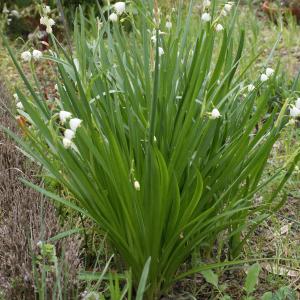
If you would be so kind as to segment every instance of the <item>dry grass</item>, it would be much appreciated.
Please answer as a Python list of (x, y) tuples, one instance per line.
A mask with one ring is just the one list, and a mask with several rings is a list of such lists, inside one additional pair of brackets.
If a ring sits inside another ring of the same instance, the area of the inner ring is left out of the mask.
[[(55, 235), (61, 231), (56, 211), (52, 204), (44, 199), (36, 192), (24, 186), (19, 180), (20, 177), (24, 177), (38, 184), (38, 180), (34, 176), (38, 168), (25, 157), (11, 140), (0, 131), (0, 248), (0, 297), (2, 292), (4, 299), (35, 299), (34, 290), (34, 279), (32, 273), (32, 259), (39, 251), (36, 245), (39, 240), (46, 240), (50, 237)], [(80, 264), (80, 249), (81, 241), (76, 238), (69, 238), (62, 242), (57, 243), (56, 247), (58, 254), (64, 253), (64, 260), (65, 270), (68, 275), (68, 282), (64, 282), (66, 289), (74, 287), (75, 282), (76, 272)], [(18, 129), (14, 120), (7, 112), (3, 110), (3, 105), (10, 107), (12, 101), (12, 97), (2, 82), (0, 82), (0, 100), (1, 104), (0, 117), (0, 123), (18, 133)], [(51, 273), (47, 282), (50, 294), (52, 283), (56, 278)]]

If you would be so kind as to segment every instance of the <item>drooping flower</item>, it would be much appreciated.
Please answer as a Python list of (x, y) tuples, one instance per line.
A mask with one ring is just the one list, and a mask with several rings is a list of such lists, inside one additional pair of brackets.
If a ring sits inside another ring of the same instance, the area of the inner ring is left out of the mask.
[(300, 98), (297, 98), (296, 103), (295, 104), (298, 109), (300, 109)]
[(233, 3), (231, 2), (229, 2), (224, 5), (224, 10), (228, 12), (230, 12), (233, 6)]
[(4, 14), (9, 14), (9, 10), (8, 10), (5, 2), (4, 5), (2, 12)]
[(24, 107), (22, 103), (21, 102), (17, 102), (16, 105), (17, 109), (24, 110)]
[(51, 12), (51, 8), (47, 5), (43, 5), (42, 10), (43, 10), (43, 14), (46, 15), (47, 15)]
[(45, 27), (46, 25), (46, 32), (48, 33), (52, 33), (52, 28), (55, 24), (55, 21), (51, 18), (50, 18), (47, 16), (42, 16), (40, 19), (40, 24), (44, 25)]
[(10, 12), (11, 16), (15, 16), (13, 17), (19, 18), (20, 16), (19, 12), (17, 10), (13, 10)]
[(66, 129), (64, 133), (65, 138), (71, 140), (74, 138), (75, 134), (75, 133), (74, 131), (70, 129)]
[(22, 51), (21, 57), (23, 61), (28, 62), (31, 60), (32, 56), (30, 51), (24, 51), (23, 53)]
[(77, 118), (73, 118), (72, 120), (71, 118), (69, 125), (70, 123), (70, 126), (71, 130), (75, 133), (78, 127), (79, 128), (81, 126), (82, 120), (81, 120)]
[(117, 15), (121, 15), (125, 12), (126, 8), (126, 3), (124, 2), (117, 2), (114, 4), (114, 8), (117, 14)]
[(157, 38), (156, 35), (154, 35), (151, 37), (151, 41), (155, 44), (157, 42)]
[(172, 24), (171, 21), (167, 21), (166, 24), (166, 28), (170, 30), (172, 28)]
[(134, 182), (134, 186), (135, 190), (140, 191), (140, 184), (136, 179)]
[(41, 51), (37, 50), (33, 50), (32, 55), (35, 61), (36, 59), (36, 61), (39, 60), (42, 56), (43, 55)]
[(211, 1), (209, 0), (204, 0), (203, 3), (203, 7), (205, 8), (210, 6), (211, 5)]
[(19, 98), (17, 93), (14, 93), (13, 96), (16, 101), (19, 101)]
[(64, 138), (63, 139), (63, 144), (64, 148), (68, 149), (69, 148), (71, 147), (73, 143), (72, 142), (70, 139)]
[(290, 116), (294, 118), (296, 118), (300, 116), (300, 108), (299, 110), (296, 106), (292, 105), (294, 106), (291, 106), (290, 111)]
[(269, 78), (266, 74), (262, 74), (260, 78), (262, 82), (264, 82), (268, 80)]
[(271, 68), (267, 68), (266, 71), (266, 75), (269, 77), (273, 75), (274, 74), (274, 70)]
[(205, 12), (205, 13), (202, 14), (201, 18), (203, 22), (208, 22), (212, 19), (211, 18), (210, 14)]
[(221, 24), (217, 24), (215, 27), (215, 29), (218, 33), (219, 32), (224, 30), (224, 28)]
[(249, 84), (248, 87), (248, 92), (252, 92), (255, 88), (255, 86), (253, 84)]
[(72, 114), (70, 112), (66, 111), (60, 111), (59, 116), (61, 123), (64, 124), (67, 120), (71, 118)]
[(211, 117), (212, 119), (216, 119), (221, 117), (221, 115), (218, 109), (216, 108), (214, 108), (211, 113)]
[(117, 22), (118, 18), (118, 15), (115, 13), (113, 13), (109, 15), (108, 19), (113, 22)]
[(228, 13), (227, 12), (224, 8), (223, 10), (222, 8), (221, 15), (226, 17)]
[(159, 56), (162, 56), (164, 53), (164, 49), (161, 47), (158, 48)]

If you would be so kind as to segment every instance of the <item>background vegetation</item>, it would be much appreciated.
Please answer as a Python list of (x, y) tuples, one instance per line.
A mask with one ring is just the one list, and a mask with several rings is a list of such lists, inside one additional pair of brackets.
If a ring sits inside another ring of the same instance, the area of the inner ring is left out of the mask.
[[(42, 182), (37, 174), (40, 167), (31, 164), (3, 134), (1, 140), (1, 180), (1, 239), (0, 256), (2, 267), (0, 277), (3, 299), (30, 299), (34, 289), (37, 298), (58, 297), (66, 299), (108, 297), (115, 300), (124, 297), (136, 299), (137, 295), (131, 293), (132, 285), (136, 286), (135, 290), (142, 291), (146, 280), (141, 274), (148, 274), (147, 265), (139, 268), (139, 278), (133, 278), (132, 273), (123, 262), (113, 246), (107, 243), (108, 237), (83, 215), (57, 204), (51, 204), (38, 194), (20, 184), (18, 180), (20, 171), (26, 179), (61, 195), (68, 200), (73, 197), (58, 184), (49, 173), (44, 173)], [(269, 218), (254, 227), (253, 238), (242, 244), (240, 258), (253, 264), (252, 259), (259, 260), (259, 265), (254, 265), (249, 269), (244, 263), (235, 269), (223, 266), (213, 271), (207, 270), (177, 281), (164, 295), (173, 299), (183, 297), (202, 299), (244, 299), (261, 299), (297, 299), (299, 294), (299, 171), (298, 166), (277, 199), (286, 199), (286, 205), (278, 212), (274, 210)], [(298, 74), (299, 70), (299, 41), (297, 20), (291, 16), (277, 17), (275, 22), (262, 11), (258, 0), (256, 4), (251, 2), (240, 5), (234, 30), (245, 28), (245, 47), (238, 71), (248, 69), (244, 86), (255, 81), (265, 66), (273, 66), (277, 73), (266, 88), (261, 87), (255, 96), (265, 103), (265, 111), (254, 130), (263, 130), (266, 121), (279, 116), (274, 111), (280, 111), (287, 98), (296, 99), (299, 94)], [(89, 86), (89, 80), (86, 66), (94, 61), (85, 57), (90, 40), (100, 38), (95, 20), (96, 16), (100, 17), (96, 8), (85, 8), (85, 22), (81, 19), (79, 28), (73, 32), (69, 30), (71, 45), (82, 67), (77, 74), (71, 59), (60, 50), (61, 59), (70, 65), (69, 69), (60, 69), (60, 76), (67, 74), (76, 85), (70, 82), (70, 93), (77, 93), (75, 85)], [(299, 145), (299, 130), (297, 125), (284, 120), (280, 138), (273, 146), (264, 171), (259, 182), (266, 181), (292, 158)], [(28, 39), (28, 34), (34, 32), (39, 21), (39, 8), (34, 5), (30, 8), (36, 12), (37, 23), (30, 23), (29, 29), (13, 27), (12, 22), (23, 24), (20, 19), (12, 17), (11, 24), (6, 23), (9, 16), (1, 14), (1, 26), (10, 38), (10, 46), (16, 57), (29, 48), (44, 48), (37, 37)], [(13, 115), (17, 113), (12, 95), (15, 87), (19, 87), (19, 97), (27, 92), (6, 52), (2, 48), (1, 55), (1, 73), (3, 77), (1, 102), (4, 108), (9, 107)], [(214, 234), (218, 242), (207, 242), (210, 251), (195, 249), (179, 269), (183, 272), (204, 262), (208, 264), (224, 261), (229, 255), (223, 247), (223, 235)], [(45, 61), (36, 65), (36, 75), (41, 83), (44, 97), (48, 100), (54, 99), (59, 94), (65, 106), (67, 99), (60, 84), (56, 91), (54, 85), (59, 82), (54, 62)], [(199, 19), (202, 12), (201, 0), (192, 7), (190, 41), (199, 35)], [(257, 205), (275, 192), (283, 177), (279, 178), (253, 195)], [(128, 52), (129, 57), (141, 56), (118, 36), (112, 35), (111, 39), (121, 48), (113, 47), (115, 54)], [(57, 23), (55, 30), (60, 42), (69, 48), (63, 21), (59, 17), (59, 10), (54, 10), (53, 15)], [(24, 135), (11, 119), (10, 115), (2, 109), (1, 123), (13, 130), (20, 135)], [(67, 3), (62, 6), (70, 24), (75, 11)], [(237, 33), (232, 35), (232, 49), (237, 50), (242, 38)], [(24, 65), (24, 73), (32, 85), (35, 80), (28, 65)], [(161, 3), (163, 15), (170, 15), (173, 4)], [(215, 65), (219, 51), (212, 51), (211, 66)], [(231, 106), (220, 112), (226, 116), (237, 103), (232, 101)], [(96, 68), (92, 75), (96, 79), (105, 76)], [(224, 96), (235, 88), (224, 84)], [(171, 55), (164, 53), (163, 60), (167, 64), (167, 58), (174, 65)], [(255, 214), (246, 220), (259, 221), (259, 215)], [(222, 32), (216, 39), (217, 50), (221, 42)], [(23, 14), (18, 5), (9, 3), (9, 9), (17, 8)], [(267, 257), (278, 257), (276, 261), (260, 260)], [(133, 73), (138, 66), (128, 70), (122, 76)], [(107, 82), (106, 92), (116, 87)], [(227, 57), (228, 71), (234, 62)], [(250, 97), (245, 88), (245, 95), (241, 95), (245, 101)], [(91, 98), (96, 97), (98, 93), (92, 88)], [(31, 12), (25, 6), (24, 18)], [(164, 135), (160, 134), (157, 137), (160, 144)], [(258, 56), (250, 68), (248, 63)], [(230, 27), (230, 17), (224, 26)], [(270, 132), (275, 130), (270, 120)], [(101, 53), (108, 50), (103, 46)], [(181, 232), (174, 234), (181, 238)], [(110, 68), (112, 61), (104, 69)], [(242, 230), (242, 238), (247, 233)], [(140, 178), (138, 171), (134, 176)], [(92, 63), (88, 69), (94, 68)], [(167, 74), (174, 74), (169, 70)]]

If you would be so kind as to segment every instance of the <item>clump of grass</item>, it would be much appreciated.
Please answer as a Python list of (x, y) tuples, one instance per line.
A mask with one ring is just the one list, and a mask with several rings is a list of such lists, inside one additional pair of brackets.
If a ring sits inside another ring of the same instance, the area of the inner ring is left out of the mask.
[[(59, 182), (73, 197), (66, 199), (28, 183), (27, 184), (55, 200), (81, 212), (106, 232), (110, 243), (117, 249), (127, 267), (132, 270), (133, 284), (137, 289), (146, 261), (149, 266), (146, 299), (154, 299), (167, 291), (174, 281), (209, 267), (204, 265), (179, 273), (179, 268), (190, 256), (195, 249), (200, 249), (203, 258), (212, 252), (218, 235), (222, 234), (222, 245), (228, 247), (231, 259), (238, 256), (242, 246), (257, 225), (280, 207), (284, 201), (276, 197), (291, 174), (299, 157), (298, 150), (270, 179), (261, 180), (269, 155), (287, 120), (286, 112), (288, 105), (287, 99), (280, 110), (276, 106), (269, 112), (269, 83), (277, 76), (270, 68), (250, 86), (245, 77), (248, 68), (237, 70), (242, 56), (245, 33), (234, 31), (236, 11), (214, 0), (211, 7), (203, 8), (196, 41), (189, 38), (192, 4), (186, 18), (179, 12), (166, 17), (160, 15), (156, 2), (140, 1), (118, 15), (109, 8), (109, 21), (102, 17), (102, 23), (92, 24), (94, 34), (87, 29), (86, 20), (81, 10), (75, 22), (74, 37), (75, 57), (60, 46), (52, 34), (54, 53), (43, 58), (56, 61), (58, 73), (58, 94), (56, 100), (48, 104), (39, 90), (39, 84), (35, 87), (28, 82), (12, 51), (9, 51), (31, 95), (27, 97), (19, 90), (18, 95), (23, 107), (19, 112), (29, 123), (23, 127), (26, 136), (21, 140), (15, 137), (29, 155), (43, 166), (49, 176)], [(260, 203), (253, 202), (254, 195), (275, 178), (282, 175), (274, 191)], [(122, 27), (122, 18), (131, 22), (131, 32), (125, 32)], [(231, 17), (231, 23), (221, 30), (219, 24), (223, 25), (226, 17)], [(238, 46), (234, 47), (233, 38), (236, 34), (240, 36)], [(256, 125), (270, 112), (262, 127)], [(227, 263), (218, 262), (213, 267), (221, 266)], [(35, 63), (31, 60), (30, 64), (34, 70)], [(165, 27), (168, 20), (172, 26)], [(240, 237), (243, 230), (246, 237)]]

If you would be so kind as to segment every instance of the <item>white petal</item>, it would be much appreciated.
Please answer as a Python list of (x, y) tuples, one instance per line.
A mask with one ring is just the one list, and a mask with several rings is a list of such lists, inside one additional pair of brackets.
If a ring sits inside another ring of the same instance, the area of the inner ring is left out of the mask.
[(268, 80), (269, 78), (266, 74), (262, 74), (260, 78), (262, 82), (264, 82)]
[(209, 22), (211, 19), (211, 17), (209, 13), (203, 13), (201, 17), (202, 21), (207, 22)]
[(269, 77), (273, 75), (274, 74), (274, 70), (271, 68), (267, 68), (266, 71), (266, 75)]
[(43, 55), (41, 51), (37, 50), (33, 50), (32, 55), (34, 59), (35, 60), (39, 60), (42, 56)]
[(22, 60), (26, 62), (29, 62), (31, 60), (32, 56), (30, 52), (31, 51), (24, 51), (21, 55)]
[(223, 31), (224, 29), (224, 28), (221, 24), (217, 24), (215, 28), (217, 32)]
[(64, 133), (65, 138), (71, 140), (74, 138), (75, 134), (75, 132), (70, 129), (66, 129)]
[(117, 14), (120, 15), (124, 13), (126, 9), (126, 3), (124, 2), (117, 2), (114, 4), (114, 8)]
[(134, 188), (138, 191), (140, 191), (140, 184), (136, 179), (134, 182)]
[(67, 149), (71, 147), (72, 145), (72, 141), (66, 138), (63, 138), (63, 146)]
[(166, 27), (167, 29), (171, 29), (172, 27), (172, 23), (169, 21), (166, 22)]
[(290, 109), (290, 116), (294, 118), (296, 118), (300, 116), (300, 109), (296, 108), (298, 107), (292, 106)]
[(221, 115), (218, 109), (216, 108), (214, 108), (211, 113), (211, 117), (212, 119), (216, 119), (220, 117), (221, 117)]
[(158, 48), (159, 56), (162, 56), (164, 53), (164, 49), (160, 47)]
[(24, 110), (24, 107), (22, 103), (21, 102), (17, 102), (16, 105), (17, 109)]
[(74, 118), (70, 120), (70, 127), (73, 132), (76, 132), (77, 128), (80, 127), (80, 126), (82, 122), (83, 121), (77, 118)]
[(118, 15), (115, 13), (113, 13), (109, 15), (108, 19), (113, 22), (116, 22), (118, 19)]
[(255, 88), (255, 86), (253, 84), (249, 84), (248, 87), (248, 92), (252, 92)]
[(66, 111), (60, 111), (59, 116), (61, 122), (64, 123), (65, 123), (67, 119), (71, 118), (72, 114), (70, 112)]

